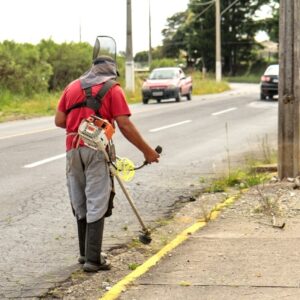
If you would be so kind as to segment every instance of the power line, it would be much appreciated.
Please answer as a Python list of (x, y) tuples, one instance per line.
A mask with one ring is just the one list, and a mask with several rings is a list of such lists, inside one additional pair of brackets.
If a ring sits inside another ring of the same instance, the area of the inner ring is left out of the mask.
[(203, 15), (211, 6), (213, 6), (215, 1), (213, 1), (208, 7), (203, 10), (203, 11), (199, 14), (195, 16), (199, 18), (202, 14)]
[(226, 8), (221, 12), (221, 16), (232, 7), (235, 3), (239, 1), (240, 0), (236, 0), (232, 3)]
[(203, 6), (212, 4), (216, 1), (214, 0), (209, 1), (204, 3), (194, 3), (191, 5), (199, 6)]

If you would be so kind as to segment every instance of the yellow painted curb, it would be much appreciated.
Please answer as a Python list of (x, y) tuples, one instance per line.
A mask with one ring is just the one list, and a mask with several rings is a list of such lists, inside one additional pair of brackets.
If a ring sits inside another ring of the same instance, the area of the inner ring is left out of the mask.
[[(140, 266), (117, 283), (107, 292), (98, 300), (114, 300), (125, 290), (126, 286), (134, 281), (139, 277), (145, 273), (159, 261), (163, 257), (168, 253), (186, 240), (192, 234), (206, 226), (207, 222), (202, 220), (197, 222), (183, 231), (174, 239), (160, 250), (160, 251), (151, 257)], [(233, 204), (237, 200), (239, 196), (234, 196), (227, 199), (223, 202), (215, 205), (210, 212), (210, 220), (215, 220), (223, 209)]]

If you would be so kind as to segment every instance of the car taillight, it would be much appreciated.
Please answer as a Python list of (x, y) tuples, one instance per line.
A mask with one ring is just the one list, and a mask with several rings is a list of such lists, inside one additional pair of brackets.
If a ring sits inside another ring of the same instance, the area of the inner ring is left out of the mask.
[(271, 81), (271, 77), (267, 76), (262, 76), (261, 79), (261, 81), (267, 82)]

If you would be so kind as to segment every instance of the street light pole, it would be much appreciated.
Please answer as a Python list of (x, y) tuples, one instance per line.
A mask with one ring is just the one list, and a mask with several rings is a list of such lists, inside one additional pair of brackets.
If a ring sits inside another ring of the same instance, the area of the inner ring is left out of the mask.
[(132, 23), (131, 4), (131, 0), (127, 0), (127, 11), (126, 42), (126, 56), (125, 73), (126, 89), (132, 92), (134, 92), (135, 88), (134, 81), (134, 63), (133, 59), (132, 42)]
[(216, 21), (216, 81), (219, 82), (222, 80), (222, 74), (221, 55), (221, 21), (220, 4), (220, 0), (215, 0), (216, 18), (215, 23)]

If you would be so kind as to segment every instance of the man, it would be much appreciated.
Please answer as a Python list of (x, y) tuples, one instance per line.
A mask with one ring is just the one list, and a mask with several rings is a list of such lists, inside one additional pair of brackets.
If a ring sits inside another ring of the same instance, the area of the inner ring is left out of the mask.
[(65, 88), (58, 105), (55, 117), (55, 122), (56, 126), (66, 129), (67, 173), (67, 184), (73, 212), (77, 220), (78, 234), (80, 255), (79, 262), (83, 264), (83, 269), (88, 272), (96, 272), (100, 270), (106, 270), (110, 269), (110, 265), (101, 254), (102, 243), (105, 215), (110, 215), (110, 197), (112, 189), (112, 183), (107, 163), (104, 154), (100, 151), (96, 151), (85, 146), (83, 142), (78, 139), (77, 131), (82, 120), (96, 113), (113, 124), (116, 122), (122, 134), (138, 149), (144, 154), (145, 161), (149, 163), (158, 162), (159, 154), (151, 147), (147, 143), (129, 118), (131, 114), (122, 89), (118, 84), (114, 85), (110, 88), (102, 99), (100, 108), (96, 111), (89, 107), (85, 106), (80, 106), (72, 109), (76, 103), (81, 103), (86, 97), (87, 89), (89, 89), (93, 97), (100, 91), (105, 82), (116, 79), (117, 75), (117, 70), (115, 61), (109, 57), (101, 56), (95, 60), (90, 70), (78, 79), (72, 82)]

